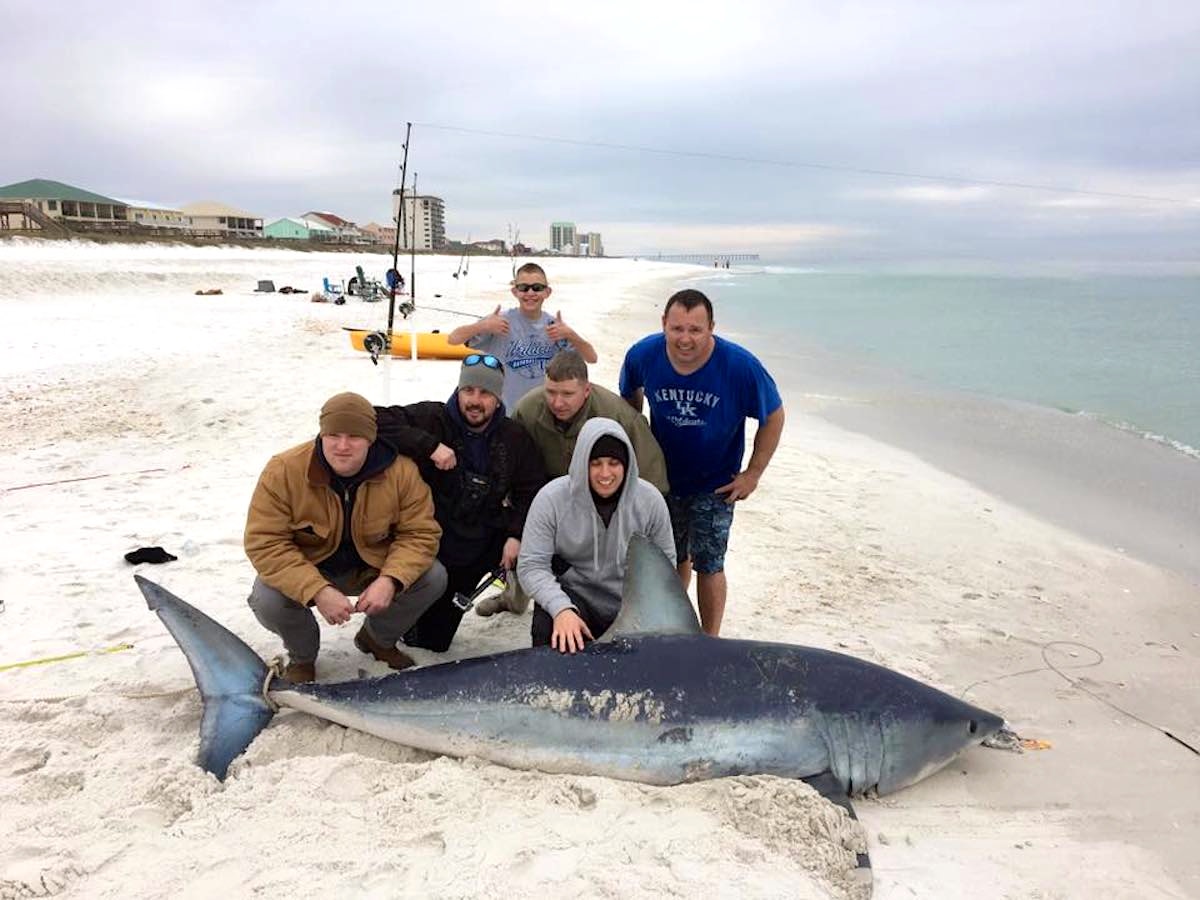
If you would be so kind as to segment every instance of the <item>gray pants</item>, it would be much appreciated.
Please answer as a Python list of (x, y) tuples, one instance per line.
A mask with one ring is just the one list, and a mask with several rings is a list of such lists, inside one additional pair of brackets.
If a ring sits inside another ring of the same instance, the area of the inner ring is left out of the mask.
[[(313, 609), (299, 604), (256, 577), (247, 602), (258, 620), (264, 627), (281, 637), (291, 662), (308, 663), (315, 662), (320, 647), (320, 631)], [(447, 583), (447, 574), (441, 563), (434, 559), (433, 566), (404, 592), (396, 595), (385, 611), (367, 617), (364, 627), (377, 643), (391, 648), (443, 593)], [(333, 586), (349, 596), (356, 596), (379, 574), (371, 570), (367, 572), (350, 572), (332, 579)]]

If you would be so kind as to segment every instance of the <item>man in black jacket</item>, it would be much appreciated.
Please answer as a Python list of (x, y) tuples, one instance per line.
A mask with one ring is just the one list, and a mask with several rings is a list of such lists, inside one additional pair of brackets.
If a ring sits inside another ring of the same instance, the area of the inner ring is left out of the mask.
[(449, 648), (464, 611), (454, 603), (456, 593), (470, 594), (485, 574), (498, 569), (515, 570), (525, 518), (534, 497), (546, 480), (542, 457), (525, 429), (508, 418), (500, 399), (504, 381), (504, 365), (490, 354), (472, 354), (462, 361), (458, 388), (445, 403), (430, 401), (401, 406), (376, 407), (379, 438), (416, 461), (433, 494), (436, 520), (443, 530), (437, 557), (450, 576), (444, 593), (404, 637), (405, 644), (441, 652)]

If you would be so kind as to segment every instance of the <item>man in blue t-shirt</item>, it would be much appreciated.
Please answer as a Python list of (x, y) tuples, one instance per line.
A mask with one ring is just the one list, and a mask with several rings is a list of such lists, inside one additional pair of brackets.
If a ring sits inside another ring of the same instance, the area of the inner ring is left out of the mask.
[(593, 346), (562, 321), (561, 312), (552, 317), (543, 312), (543, 305), (552, 292), (543, 269), (537, 263), (526, 263), (518, 269), (511, 290), (519, 305), (502, 313), (499, 305), (491, 315), (452, 330), (447, 337), (449, 344), (465, 344), (484, 353), (493, 354), (504, 363), (506, 371), (502, 401), (509, 416), (526, 393), (544, 384), (546, 366), (559, 350), (573, 348), (589, 363), (596, 363), (597, 356)]
[[(663, 333), (646, 337), (628, 349), (620, 375), (620, 394), (640, 412), (644, 396), (649, 402), (651, 426), (666, 459), (670, 492), (667, 497), (675, 537), (679, 574), (686, 590), (694, 567), (697, 574), (700, 617), (706, 634), (719, 635), (727, 594), (724, 561), (735, 503), (752, 495), (778, 445), (785, 421), (782, 401), (773, 379), (755, 356), (738, 345), (715, 336), (712, 303), (701, 291), (687, 289), (670, 296), (663, 314)], [(752, 416), (759, 422), (749, 463), (742, 469), (745, 419)]]

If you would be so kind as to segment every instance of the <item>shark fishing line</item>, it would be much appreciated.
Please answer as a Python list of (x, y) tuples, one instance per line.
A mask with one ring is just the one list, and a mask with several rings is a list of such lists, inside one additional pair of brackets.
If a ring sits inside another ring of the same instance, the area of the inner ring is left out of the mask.
[(85, 650), (59, 655), (5, 664), (0, 665), (0, 671), (5, 671), (36, 666), (52, 664), (86, 657), (106, 655), (133, 649), (134, 645), (130, 643), (120, 643), (109, 647), (92, 650)]
[[(959, 695), (962, 699), (976, 687), (1015, 677), (1047, 671), (1053, 672), (1073, 687), (1128, 718), (1161, 733), (1196, 755), (1200, 755), (1200, 750), (1167, 729), (1145, 719), (1114, 703), (1067, 674), (1063, 669), (1084, 669), (1101, 665), (1105, 659), (1101, 651), (1088, 645), (1070, 641), (1050, 641), (1039, 645), (1040, 654), (1044, 665), (976, 681), (966, 687)], [(1094, 654), (1094, 659), (1065, 665), (1053, 662), (1049, 655), (1052, 650), (1068, 651), (1071, 647)]]
[(654, 147), (523, 133), (514, 133), (426, 122), (413, 123), (420, 127), (446, 132), (583, 147), (683, 158), (705, 159), (726, 163), (736, 163), (772, 167), (811, 170), (979, 186), (1163, 203), (1184, 204), (1194, 201), (1181, 198), (1094, 190), (1060, 185), (1032, 183), (853, 166), (816, 162), (776, 159), (701, 151)]
[(181, 471), (190, 467), (190, 464), (186, 464), (176, 469), (172, 469), (164, 467), (159, 467), (123, 472), (114, 472), (44, 481), (0, 488), (0, 493), (9, 493), (38, 487), (51, 486), (100, 479), (122, 477), (145, 474), (164, 473), (171, 471)]

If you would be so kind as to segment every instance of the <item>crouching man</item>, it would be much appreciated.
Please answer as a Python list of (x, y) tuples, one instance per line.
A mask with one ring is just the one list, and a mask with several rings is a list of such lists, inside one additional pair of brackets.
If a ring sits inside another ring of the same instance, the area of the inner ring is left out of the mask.
[(662, 493), (649, 482), (638, 478), (638, 461), (628, 437), (617, 421), (599, 416), (586, 421), (580, 430), (567, 475), (551, 480), (535, 497), (527, 517), (518, 560), (519, 579), (536, 604), (531, 625), (532, 646), (550, 645), (561, 652), (581, 651), (588, 640), (600, 638), (616, 618), (620, 610), (628, 544), (634, 534), (642, 534), (657, 545), (674, 565), (675, 549), (668, 509)]
[(457, 389), (446, 402), (425, 401), (408, 405), (376, 408), (380, 439), (418, 461), (421, 474), (432, 489), (436, 518), (443, 531), (437, 558), (447, 570), (448, 588), (404, 637), (405, 644), (444, 653), (448, 649), (464, 615), (455, 595), (471, 594), (484, 575), (497, 570), (513, 572), (520, 548), (520, 538), (530, 504), (545, 480), (541, 458), (524, 428), (506, 417), (501, 399), (506, 376), (502, 362), (491, 354), (470, 354), (461, 364)]
[(283, 675), (294, 682), (314, 681), (320, 636), (312, 607), (331, 625), (345, 624), (358, 612), (366, 617), (354, 640), (359, 650), (397, 670), (413, 665), (413, 659), (395, 647), (398, 640), (445, 590), (447, 573), (435, 559), (441, 532), (435, 518), (431, 494), (413, 462), (377, 439), (376, 411), (365, 398), (350, 392), (331, 397), (321, 409), (318, 438), (274, 456), (263, 470), (251, 500), (244, 538), (245, 552), (258, 573), (247, 602), (262, 625), (282, 638), (290, 660)]

